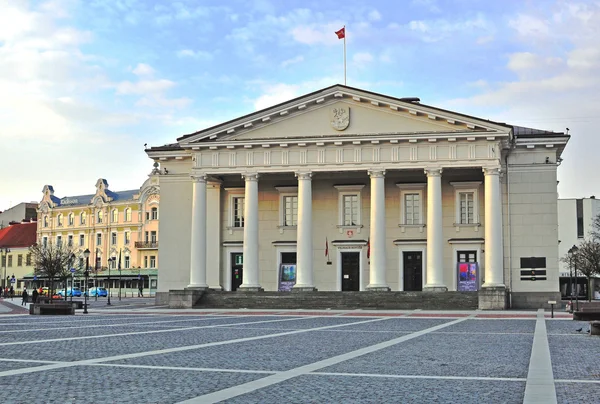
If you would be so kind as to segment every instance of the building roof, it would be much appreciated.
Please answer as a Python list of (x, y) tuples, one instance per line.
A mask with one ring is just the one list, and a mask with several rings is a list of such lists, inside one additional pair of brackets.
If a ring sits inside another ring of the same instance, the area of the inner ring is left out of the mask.
[[(86, 195), (67, 196), (60, 198), (58, 198), (56, 202), (58, 206), (78, 206), (91, 204), (92, 199), (97, 195), (93, 194), (88, 194)], [(140, 193), (140, 189), (133, 189), (135, 190), (116, 191), (106, 190), (106, 194), (114, 201), (120, 201), (133, 200), (136, 194)]]
[(12, 224), (5, 228), (0, 230), (0, 248), (4, 247), (13, 248), (24, 248), (29, 247), (36, 243), (37, 222), (30, 222), (28, 223), (24, 223)]

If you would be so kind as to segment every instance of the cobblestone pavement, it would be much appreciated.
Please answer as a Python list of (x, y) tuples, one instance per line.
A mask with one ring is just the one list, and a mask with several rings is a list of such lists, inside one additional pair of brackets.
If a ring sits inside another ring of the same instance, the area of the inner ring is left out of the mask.
[[(0, 319), (0, 402), (11, 403), (212, 403), (300, 403), (311, 402), (340, 403), (428, 402), (449, 403), (519, 403), (532, 401), (531, 388), (541, 376), (531, 374), (536, 365), (546, 366), (545, 392), (556, 398), (558, 403), (597, 403), (600, 389), (600, 338), (586, 334), (588, 323), (545, 318), (541, 312), (510, 316), (510, 312), (481, 316), (480, 312), (448, 314), (425, 313), (393, 313), (389, 317), (381, 313), (311, 313), (230, 311), (205, 313), (192, 311), (180, 312), (163, 310), (158, 314), (148, 314), (135, 303), (129, 312), (115, 312), (113, 308), (93, 310), (88, 316), (41, 316), (15, 315), (9, 304)], [(547, 365), (532, 362), (531, 358), (538, 358), (546, 353)]]

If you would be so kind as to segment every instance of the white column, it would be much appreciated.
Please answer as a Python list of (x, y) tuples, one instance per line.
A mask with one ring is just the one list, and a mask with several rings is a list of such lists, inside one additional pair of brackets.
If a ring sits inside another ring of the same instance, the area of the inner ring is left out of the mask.
[(425, 290), (442, 291), (448, 291), (443, 279), (443, 237), (442, 214), (442, 198), (441, 177), (442, 169), (438, 168), (433, 168), (424, 170), (427, 176), (427, 263), (426, 272), (427, 270), (427, 283), (424, 288)]
[(483, 168), (485, 180), (485, 282), (483, 287), (505, 287), (503, 279), (503, 255), (502, 232), (502, 203), (500, 189), (500, 168)]
[(221, 198), (221, 182), (212, 180), (207, 183), (207, 229), (210, 229), (210, 237), (207, 237), (207, 249), (210, 253), (206, 255), (206, 265), (207, 269), (206, 281), (210, 289), (221, 290), (220, 278), (221, 256), (221, 206), (220, 202)]
[(386, 281), (386, 232), (385, 209), (385, 171), (381, 170), (368, 171), (371, 178), (371, 195), (370, 218), (370, 274), (368, 290), (383, 290), (390, 291)]
[(298, 201), (297, 246), (297, 280), (294, 289), (307, 291), (315, 290), (313, 282), (313, 247), (312, 224), (312, 173), (297, 173), (298, 183)]
[(207, 288), (206, 277), (206, 176), (201, 175), (197, 176), (192, 176), (193, 182), (192, 217), (191, 236), (191, 249), (190, 272), (190, 281), (189, 288)]
[(245, 184), (244, 215), (243, 265), (243, 282), (240, 288), (243, 289), (258, 290), (261, 288), (259, 282), (259, 249), (258, 214), (258, 173), (252, 173), (250, 174), (244, 174)]

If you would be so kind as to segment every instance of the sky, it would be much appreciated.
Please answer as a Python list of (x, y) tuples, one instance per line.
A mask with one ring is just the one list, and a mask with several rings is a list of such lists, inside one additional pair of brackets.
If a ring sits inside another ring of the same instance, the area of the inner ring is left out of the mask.
[(93, 193), (97, 178), (106, 178), (112, 191), (140, 188), (153, 166), (143, 147), (173, 143), (177, 137), (343, 81), (343, 43), (333, 32), (346, 25), (348, 85), (396, 97), (419, 97), (426, 104), (501, 122), (563, 132), (568, 128), (572, 137), (559, 168), (559, 197), (586, 197), (600, 193), (600, 175), (596, 177), (600, 139), (596, 131), (600, 121), (600, 0), (368, 0), (282, 0), (191, 0), (169, 1), (133, 0), (56, 0), (46, 1), (0, 0), (0, 211), (20, 202), (41, 201), (43, 185), (52, 184), (58, 197)]

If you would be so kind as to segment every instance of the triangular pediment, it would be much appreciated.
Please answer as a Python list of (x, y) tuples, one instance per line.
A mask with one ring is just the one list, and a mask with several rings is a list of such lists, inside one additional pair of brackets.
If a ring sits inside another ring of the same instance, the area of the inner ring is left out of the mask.
[(479, 133), (507, 133), (510, 129), (504, 125), (424, 105), (414, 98), (394, 98), (344, 86), (337, 85), (278, 105), (178, 139), (182, 147), (190, 147), (197, 143), (232, 142), (263, 140), (282, 140), (304, 138), (323, 138), (391, 134), (445, 134), (474, 132)]

